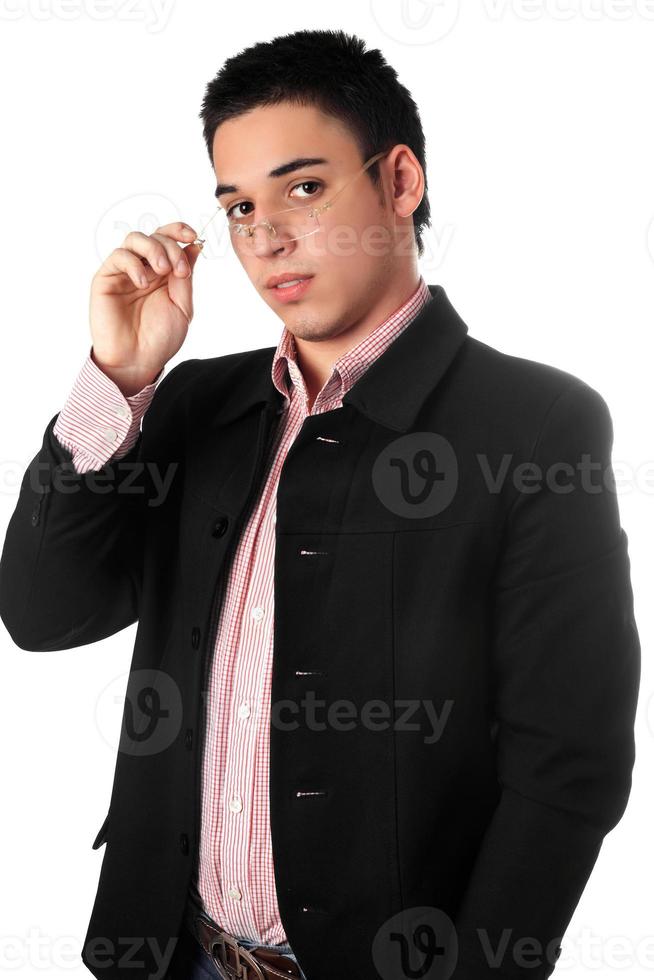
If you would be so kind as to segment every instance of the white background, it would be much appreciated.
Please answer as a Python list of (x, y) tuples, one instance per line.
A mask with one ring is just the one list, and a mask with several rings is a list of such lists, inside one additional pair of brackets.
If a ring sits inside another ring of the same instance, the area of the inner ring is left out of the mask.
[[(103, 258), (134, 228), (147, 232), (178, 217), (197, 228), (213, 213), (215, 184), (198, 117), (205, 86), (226, 58), (252, 43), (301, 28), (345, 28), (381, 49), (419, 105), (428, 145), (427, 170), (433, 222), (421, 268), (427, 282), (442, 284), (473, 336), (503, 351), (563, 367), (595, 387), (610, 405), (615, 433), (613, 457), (623, 526), (628, 536), (643, 664), (633, 791), (626, 814), (606, 842), (565, 937), (556, 976), (645, 978), (654, 965), (652, 810), (654, 710), (651, 646), (654, 465), (651, 379), (654, 248), (654, 135), (651, 98), (654, 91), (654, 0), (533, 0), (471, 3), (383, 0), (325, 5), (184, 3), (0, 0), (0, 68), (2, 136), (2, 300), (0, 533), (4, 536), (24, 469), (39, 449), (47, 422), (60, 410), (91, 345), (88, 312), (90, 280)], [(89, 849), (107, 810), (113, 776), (121, 703), (136, 625), (101, 643), (64, 652), (39, 654), (18, 650), (0, 623), (0, 738), (2, 749), (0, 971), (16, 978), (89, 976), (78, 957), (94, 898), (103, 851)], [(194, 318), (186, 342), (167, 369), (182, 360), (277, 344), (282, 323), (260, 299), (230, 251), (211, 236), (194, 272)]]

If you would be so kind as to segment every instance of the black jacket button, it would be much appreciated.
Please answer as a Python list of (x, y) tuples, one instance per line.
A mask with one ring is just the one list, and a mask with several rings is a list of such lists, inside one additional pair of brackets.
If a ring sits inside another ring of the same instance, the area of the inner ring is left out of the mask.
[(185, 743), (187, 750), (191, 750), (193, 746), (193, 729), (188, 729), (185, 736)]
[(216, 537), (220, 537), (224, 535), (227, 529), (228, 523), (227, 518), (223, 516), (218, 520), (214, 523), (212, 530), (212, 536)]
[(200, 630), (196, 625), (192, 629), (191, 637), (191, 641), (193, 649), (198, 649), (200, 642)]
[(39, 522), (40, 507), (41, 503), (40, 500), (35, 506), (31, 514), (31, 522), (32, 526), (36, 526)]
[(187, 835), (183, 833), (180, 836), (180, 840), (179, 840), (181, 852), (186, 855), (189, 853), (189, 843)]

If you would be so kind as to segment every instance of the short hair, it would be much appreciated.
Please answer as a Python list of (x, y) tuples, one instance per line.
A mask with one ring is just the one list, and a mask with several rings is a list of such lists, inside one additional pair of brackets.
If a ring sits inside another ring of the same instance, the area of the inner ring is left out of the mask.
[[(226, 60), (214, 79), (207, 84), (200, 114), (207, 150), (213, 167), (213, 140), (219, 124), (259, 107), (287, 102), (313, 106), (341, 121), (352, 134), (359, 147), (362, 163), (378, 152), (386, 151), (401, 143), (409, 146), (420, 163), (425, 175), (424, 195), (412, 218), (419, 256), (423, 255), (422, 229), (430, 224), (430, 208), (427, 193), (425, 139), (417, 106), (407, 88), (399, 82), (397, 73), (385, 60), (379, 48), (367, 50), (364, 40), (340, 30), (301, 30), (248, 47)], [(366, 171), (374, 186), (379, 187), (383, 201), (378, 161)]]

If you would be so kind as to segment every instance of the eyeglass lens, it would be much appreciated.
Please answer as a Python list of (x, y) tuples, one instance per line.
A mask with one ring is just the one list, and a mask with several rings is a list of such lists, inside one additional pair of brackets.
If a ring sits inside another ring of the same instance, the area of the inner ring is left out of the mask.
[(253, 217), (249, 215), (240, 216), (235, 219), (227, 219), (234, 246), (240, 249), (250, 249), (254, 248), (258, 236), (268, 235), (272, 244), (299, 239), (316, 233), (320, 228), (319, 220), (311, 207), (300, 207), (280, 211), (266, 216), (257, 222), (258, 227), (252, 230), (254, 224)]

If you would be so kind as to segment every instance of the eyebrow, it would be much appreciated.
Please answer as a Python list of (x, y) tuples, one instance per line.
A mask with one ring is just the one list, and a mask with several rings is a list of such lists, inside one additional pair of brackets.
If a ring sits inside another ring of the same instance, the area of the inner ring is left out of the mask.
[[(316, 157), (301, 157), (284, 164), (270, 171), (268, 175), (269, 178), (281, 177), (298, 170), (311, 166), (330, 163), (327, 159)], [(214, 193), (216, 198), (228, 193), (237, 193), (239, 189), (236, 185), (218, 183)]]

